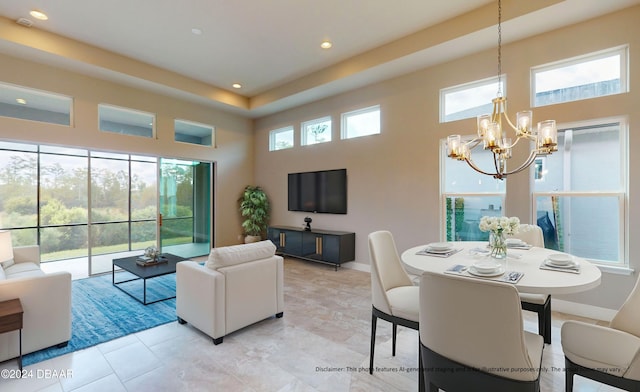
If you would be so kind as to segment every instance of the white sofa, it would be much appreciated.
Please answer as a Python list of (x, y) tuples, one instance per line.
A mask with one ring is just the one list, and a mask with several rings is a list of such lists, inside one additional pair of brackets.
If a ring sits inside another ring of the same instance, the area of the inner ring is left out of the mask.
[[(67, 272), (45, 273), (40, 269), (40, 255), (39, 246), (13, 247), (13, 260), (4, 260), (0, 266), (0, 301), (19, 298), (23, 309), (22, 352), (24, 354), (36, 351), (56, 345), (65, 346), (71, 338), (71, 274)], [(19, 331), (8, 332), (0, 335), (0, 362), (19, 356)]]
[(180, 324), (189, 323), (212, 338), (215, 344), (221, 344), (225, 335), (275, 315), (278, 319), (283, 316), (284, 305), (283, 284), (283, 258), (274, 254), (276, 249), (273, 243), (267, 240), (249, 244), (237, 245), (212, 249), (205, 266), (193, 261), (184, 261), (177, 264), (176, 283), (176, 312)]

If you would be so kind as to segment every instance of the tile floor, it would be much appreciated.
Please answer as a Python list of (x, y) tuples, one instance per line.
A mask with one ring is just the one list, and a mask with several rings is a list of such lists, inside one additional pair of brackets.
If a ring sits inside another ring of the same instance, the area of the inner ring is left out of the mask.
[[(391, 326), (382, 320), (378, 324), (375, 366), (383, 369), (368, 375), (368, 364), (370, 329), (370, 277), (368, 273), (345, 268), (336, 272), (329, 266), (287, 258), (285, 262), (285, 311), (282, 319), (271, 318), (227, 336), (221, 345), (214, 346), (208, 337), (189, 326), (174, 322), (24, 368), (30, 378), (18, 380), (0, 377), (0, 392), (57, 391), (93, 392), (146, 391), (417, 391), (417, 358), (418, 332), (399, 326), (397, 356), (391, 357)], [(572, 317), (554, 312), (552, 332), (553, 344), (545, 346), (541, 382), (541, 391), (564, 391), (563, 357), (559, 335), (562, 322)], [(575, 391), (594, 392), (617, 390), (577, 376), (575, 384)], [(524, 312), (525, 329), (537, 332), (536, 314)], [(17, 368), (16, 360), (0, 363), (0, 375)]]

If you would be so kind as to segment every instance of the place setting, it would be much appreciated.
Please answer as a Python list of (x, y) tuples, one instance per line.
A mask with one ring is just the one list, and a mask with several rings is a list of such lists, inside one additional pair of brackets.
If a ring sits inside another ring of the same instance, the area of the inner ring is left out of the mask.
[(540, 268), (542, 269), (565, 272), (576, 273), (580, 273), (580, 264), (574, 260), (573, 256), (565, 253), (554, 253), (549, 255), (548, 255), (546, 259), (541, 263)]
[(440, 242), (436, 243), (431, 243), (427, 245), (424, 249), (419, 250), (416, 254), (419, 255), (424, 255), (438, 257), (442, 257), (446, 258), (462, 250), (462, 248), (455, 248), (452, 243), (444, 242)]
[(481, 260), (483, 261), (478, 261), (469, 266), (458, 264), (451, 267), (444, 271), (445, 273), (469, 276), (473, 277), (486, 278), (511, 283), (517, 283), (524, 274), (517, 271), (507, 271), (503, 264), (494, 260)]
[(516, 238), (507, 238), (505, 241), (507, 248), (512, 249), (519, 249), (528, 250), (532, 248), (533, 246), (520, 239)]

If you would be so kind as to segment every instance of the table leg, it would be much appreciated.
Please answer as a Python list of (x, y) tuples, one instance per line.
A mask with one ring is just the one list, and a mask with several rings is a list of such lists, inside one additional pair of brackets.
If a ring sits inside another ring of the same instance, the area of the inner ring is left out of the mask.
[(18, 359), (19, 365), (19, 369), (22, 373), (23, 368), (22, 353), (22, 329), (20, 329), (19, 332), (19, 361)]
[(146, 296), (146, 279), (143, 279), (143, 304), (146, 305), (147, 305)]

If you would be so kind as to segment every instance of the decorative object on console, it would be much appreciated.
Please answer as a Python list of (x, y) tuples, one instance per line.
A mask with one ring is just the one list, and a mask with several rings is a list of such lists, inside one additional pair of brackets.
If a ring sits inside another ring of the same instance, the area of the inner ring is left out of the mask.
[(497, 217), (483, 216), (480, 221), (479, 225), (479, 229), (484, 232), (489, 232), (490, 236), (489, 245), (491, 249), (491, 256), (496, 259), (505, 259), (507, 256), (507, 247), (505, 235), (512, 235), (517, 233), (520, 223), (519, 217)]
[[(501, 0), (498, 4), (498, 88), (497, 97), (492, 100), (493, 110), (491, 115), (482, 115), (477, 117), (477, 136), (470, 140), (464, 138), (460, 135), (449, 135), (447, 141), (448, 156), (454, 159), (467, 162), (471, 168), (482, 174), (489, 175), (497, 179), (502, 179), (508, 175), (520, 172), (528, 167), (541, 155), (548, 155), (557, 150), (557, 130), (555, 120), (546, 120), (538, 123), (536, 131), (532, 127), (532, 118), (533, 114), (531, 110), (521, 111), (516, 114), (516, 125), (512, 123), (508, 116), (507, 109), (507, 99), (502, 94), (501, 43), (501, 23), (502, 13)], [(512, 148), (522, 139), (536, 142), (535, 148), (531, 150), (527, 159), (519, 166), (512, 170), (507, 170), (507, 159), (512, 158)], [(471, 151), (481, 145), (486, 150), (491, 150), (494, 162), (494, 168), (487, 171), (478, 167), (472, 160)], [(502, 117), (515, 133), (515, 141), (507, 137), (506, 130), (502, 128)]]
[(305, 230), (307, 231), (311, 231), (311, 227), (310, 224), (312, 221), (312, 219), (308, 216), (304, 218), (304, 221), (306, 224)]
[(245, 218), (241, 224), (245, 235), (245, 243), (256, 242), (261, 240), (262, 234), (266, 231), (270, 215), (270, 204), (266, 193), (258, 186), (247, 185), (244, 190), (240, 198), (238, 199), (241, 216)]

